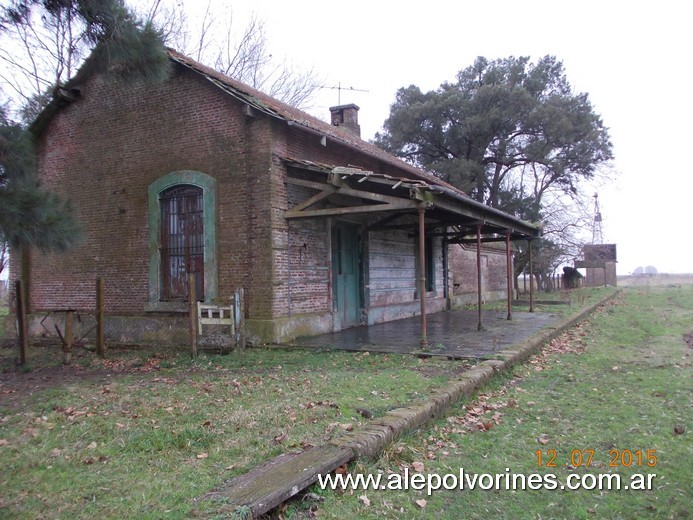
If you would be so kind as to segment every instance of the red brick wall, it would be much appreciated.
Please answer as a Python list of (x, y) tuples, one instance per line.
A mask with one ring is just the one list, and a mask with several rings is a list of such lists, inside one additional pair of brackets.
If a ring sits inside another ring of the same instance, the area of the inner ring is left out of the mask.
[(78, 247), (63, 255), (35, 253), (32, 258), (31, 305), (33, 309), (71, 308), (89, 308), (93, 307), (95, 278), (106, 277), (106, 313), (141, 314), (148, 301), (148, 229), (147, 192), (149, 184), (167, 173), (180, 170), (200, 171), (217, 179), (217, 236), (219, 295), (226, 298), (236, 287), (245, 286), (251, 315), (269, 316), (271, 309), (265, 302), (272, 289), (266, 278), (271, 269), (270, 236), (265, 223), (270, 219), (266, 193), (269, 176), (270, 156), (267, 145), (271, 139), (269, 122), (262, 118), (250, 119), (243, 116), (241, 104), (186, 69), (177, 69), (171, 79), (162, 85), (123, 84), (96, 77), (86, 85), (82, 99), (60, 110), (54, 117), (39, 140), (39, 174), (44, 185), (71, 200), (83, 229), (83, 240)]
[[(477, 294), (477, 265), (476, 246), (463, 246), (452, 243), (449, 247), (449, 254), (450, 276), (454, 291), (453, 295)], [(497, 247), (482, 245), (481, 256), (482, 293), (502, 293), (507, 295), (507, 277), (506, 256), (504, 247)]]
[[(237, 287), (245, 287), (248, 318), (260, 320), (305, 313), (329, 313), (331, 300), (329, 225), (327, 220), (286, 222), (283, 212), (311, 194), (309, 190), (287, 187), (284, 157), (351, 166), (399, 177), (403, 172), (329, 139), (322, 147), (320, 136), (258, 113), (253, 118), (245, 114), (241, 103), (190, 70), (177, 66), (170, 80), (160, 85), (127, 84), (100, 77), (86, 83), (83, 98), (58, 111), (39, 139), (39, 173), (45, 186), (71, 200), (84, 231), (81, 245), (64, 255), (35, 253), (32, 258), (31, 305), (33, 310), (94, 308), (94, 280), (102, 275), (106, 280), (106, 314), (137, 315), (145, 312), (149, 302), (149, 243), (148, 186), (170, 172), (185, 170), (198, 171), (217, 179), (217, 258), (218, 298), (227, 299)], [(374, 270), (388, 271), (377, 264), (395, 233), (372, 232), (369, 252), (371, 287), (370, 302), (372, 306), (415, 302), (416, 286), (414, 239), (401, 232), (396, 238), (406, 276), (402, 286), (390, 287), (392, 280), (378, 280)], [(442, 248), (439, 239), (436, 243), (436, 296), (443, 295)], [(466, 268), (461, 272), (465, 279), (476, 280), (468, 276)], [(13, 273), (19, 272), (13, 257)]]

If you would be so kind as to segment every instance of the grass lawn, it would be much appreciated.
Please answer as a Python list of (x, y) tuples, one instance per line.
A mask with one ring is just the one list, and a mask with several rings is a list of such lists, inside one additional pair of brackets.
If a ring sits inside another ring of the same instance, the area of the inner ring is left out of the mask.
[(4, 338), (4, 322), (6, 317), (9, 313), (9, 308), (1, 298), (0, 300), (0, 338)]
[(60, 346), (33, 346), (29, 350), (29, 371), (18, 371), (13, 364), (16, 353), (13, 345), (0, 349), (0, 518), (189, 518), (193, 507), (204, 512), (205, 502), (198, 506), (192, 500), (233, 477), (278, 454), (318, 444), (356, 428), (368, 421), (358, 410), (368, 410), (374, 417), (423, 397), (469, 367), (467, 362), (416, 358), (412, 356), (252, 349), (224, 356), (201, 356), (193, 362), (185, 350), (110, 349), (108, 360), (101, 360), (83, 349), (76, 349), (72, 366), (60, 367)]
[(435, 492), (386, 490), (324, 491), (313, 485), (314, 501), (293, 501), (283, 507), (284, 518), (565, 518), (690, 518), (693, 501), (693, 446), (690, 439), (691, 417), (691, 350), (693, 342), (693, 285), (672, 285), (668, 287), (642, 287), (627, 289), (620, 297), (577, 328), (561, 336), (525, 365), (516, 367), (513, 373), (498, 378), (480, 395), (456, 406), (447, 417), (398, 441), (376, 461), (350, 464), (349, 473), (393, 475), (405, 473), (458, 474), (461, 467), (469, 474), (555, 474), (559, 485), (571, 474), (594, 476), (607, 473), (620, 475), (626, 484), (633, 474), (652, 475), (652, 490), (461, 490)]
[[(215, 503), (193, 500), (274, 455), (323, 443), (358, 428), (389, 410), (418, 401), (467, 371), (470, 363), (434, 358), (304, 350), (250, 349), (224, 356), (202, 356), (192, 361), (186, 351), (168, 348), (110, 349), (106, 361), (79, 347), (74, 352), (72, 366), (61, 366), (62, 354), (58, 345), (31, 345), (27, 371), (15, 368), (16, 349), (10, 341), (0, 351), (0, 518), (215, 518)], [(682, 378), (691, 376), (687, 353), (681, 339), (686, 323), (692, 329), (693, 287), (667, 290), (644, 288), (626, 293), (619, 305), (609, 307), (567, 342), (503, 379), (498, 378), (483, 396), (453, 410), (448, 418), (391, 446), (379, 461), (350, 465), (350, 472), (399, 472), (406, 468), (447, 474), (463, 467), (472, 472), (544, 472), (549, 468), (537, 468), (536, 450), (556, 450), (563, 466), (573, 450), (594, 449), (605, 463), (610, 449), (657, 449), (657, 491), (605, 493), (517, 492), (439, 492), (430, 497), (414, 492), (363, 492), (340, 494), (311, 489), (326, 501), (294, 500), (271, 514), (285, 518), (408, 517), (601, 517), (627, 517), (660, 514), (667, 518), (682, 511), (690, 484), (682, 462), (691, 458), (687, 434), (673, 435), (674, 426), (688, 427), (690, 400)], [(601, 290), (571, 293), (571, 306), (546, 306), (550, 312), (573, 313), (605, 293)]]

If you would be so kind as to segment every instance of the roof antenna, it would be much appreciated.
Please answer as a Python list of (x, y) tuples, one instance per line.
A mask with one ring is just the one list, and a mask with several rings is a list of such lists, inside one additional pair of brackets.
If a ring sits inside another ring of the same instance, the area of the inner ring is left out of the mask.
[(369, 90), (355, 88), (351, 86), (347, 87), (341, 87), (341, 80), (337, 86), (322, 86), (318, 88), (325, 89), (330, 89), (338, 91), (338, 100), (337, 104), (341, 106), (341, 91), (344, 90), (358, 92), (369, 92)]

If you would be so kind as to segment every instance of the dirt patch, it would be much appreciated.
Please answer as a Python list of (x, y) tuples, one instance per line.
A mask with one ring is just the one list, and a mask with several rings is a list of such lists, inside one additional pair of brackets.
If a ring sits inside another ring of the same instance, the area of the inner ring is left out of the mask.
[(92, 352), (83, 348), (74, 348), (71, 365), (62, 365), (62, 352), (59, 343), (51, 341), (43, 341), (31, 345), (29, 349), (29, 357), (26, 368), (17, 365), (17, 354), (14, 342), (5, 342), (0, 348), (0, 408), (5, 407), (15, 409), (23, 406), (30, 400), (32, 395), (52, 388), (69, 386), (73, 384), (86, 382), (95, 385), (103, 385), (127, 374), (157, 372), (160, 368), (160, 364), (168, 358), (173, 358), (174, 354), (168, 355), (151, 349), (140, 347), (136, 349), (126, 347), (110, 348), (107, 359), (100, 359)]
[(689, 348), (693, 348), (693, 331), (689, 331), (683, 335), (683, 339)]

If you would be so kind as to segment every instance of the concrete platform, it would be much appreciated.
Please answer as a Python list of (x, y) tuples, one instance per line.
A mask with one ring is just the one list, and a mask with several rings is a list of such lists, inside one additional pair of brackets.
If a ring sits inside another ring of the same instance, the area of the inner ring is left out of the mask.
[(332, 333), (296, 339), (289, 343), (293, 346), (312, 348), (411, 354), (424, 354), (460, 359), (485, 359), (493, 356), (499, 351), (510, 345), (523, 341), (542, 329), (550, 328), (560, 321), (560, 316), (553, 313), (512, 312), (512, 320), (507, 320), (507, 312), (482, 311), (483, 330), (478, 330), (478, 314), (476, 310), (452, 310), (427, 315), (427, 331), (429, 348), (423, 352), (420, 345), (421, 336), (419, 316), (368, 326), (359, 326)]

